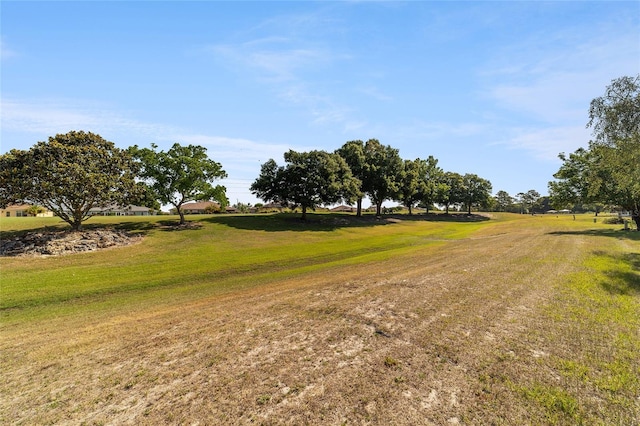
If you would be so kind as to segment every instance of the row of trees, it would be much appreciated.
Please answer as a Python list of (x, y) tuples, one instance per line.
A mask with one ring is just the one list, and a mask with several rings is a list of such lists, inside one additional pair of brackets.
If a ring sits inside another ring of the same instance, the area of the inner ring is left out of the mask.
[(156, 208), (160, 208), (160, 203), (173, 205), (180, 216), (180, 224), (185, 222), (182, 205), (187, 202), (197, 200), (215, 200), (225, 207), (228, 203), (225, 186), (213, 185), (216, 180), (227, 176), (221, 165), (207, 157), (205, 148), (193, 145), (183, 146), (175, 144), (167, 151), (158, 151), (155, 145), (150, 148), (140, 148), (136, 146), (123, 150), (96, 134), (80, 131), (73, 131), (66, 134), (59, 134), (45, 142), (39, 142), (28, 150), (12, 150), (0, 156), (0, 208), (15, 203), (29, 203), (45, 207), (70, 224), (73, 230), (79, 230), (83, 222), (90, 217), (90, 210), (95, 207), (136, 204)]
[[(96, 134), (74, 131), (38, 143), (28, 150), (13, 150), (0, 156), (0, 207), (22, 202), (45, 206), (78, 230), (93, 207), (134, 204), (159, 207), (159, 203), (173, 205), (184, 224), (183, 203), (196, 200), (213, 200), (227, 206), (226, 188), (213, 182), (228, 176), (220, 164), (208, 158), (205, 147), (175, 144), (167, 151), (158, 151), (156, 144), (147, 149), (136, 146), (123, 150)], [(251, 186), (251, 191), (263, 200), (302, 207), (304, 218), (308, 209), (343, 201), (357, 204), (357, 214), (361, 215), (363, 197), (367, 196), (375, 204), (378, 215), (385, 200), (395, 200), (408, 208), (410, 213), (415, 206), (442, 205), (448, 213), (450, 207), (464, 207), (470, 215), (472, 207), (494, 205), (495, 209), (509, 211), (517, 201), (522, 212), (534, 210), (542, 198), (534, 190), (518, 194), (515, 200), (502, 190), (491, 198), (491, 182), (476, 175), (443, 171), (432, 156), (427, 159), (403, 160), (396, 149), (371, 139), (366, 142), (350, 141), (334, 152), (317, 151), (284, 153), (285, 165), (281, 167), (272, 159), (262, 165), (260, 175)], [(592, 128), (594, 137), (587, 149), (581, 148), (569, 155), (559, 154), (563, 163), (549, 187), (552, 204), (557, 207), (579, 204), (618, 206), (631, 212), (633, 219), (640, 230), (640, 76), (614, 79), (604, 95), (591, 101), (588, 126)]]
[(559, 206), (575, 204), (599, 204), (607, 206), (616, 206), (630, 212), (636, 226), (640, 231), (640, 75), (633, 77), (626, 76), (614, 80), (606, 89), (604, 96), (595, 99), (590, 103), (588, 127), (593, 130), (594, 139), (589, 142), (588, 148), (581, 148), (568, 155), (562, 152), (559, 156), (563, 163), (555, 176), (556, 180), (549, 183), (549, 192), (554, 205)]
[(260, 174), (250, 187), (253, 194), (265, 201), (298, 206), (302, 209), (302, 219), (306, 218), (307, 210), (341, 201), (351, 204), (356, 203), (358, 217), (362, 212), (362, 200), (366, 195), (376, 207), (376, 213), (380, 215), (383, 201), (394, 200), (408, 208), (410, 214), (416, 205), (428, 207), (436, 203), (444, 206), (447, 213), (450, 207), (465, 206), (470, 214), (473, 206), (487, 206), (491, 198), (492, 187), (490, 182), (474, 174), (461, 175), (454, 172), (445, 172), (437, 165), (438, 161), (431, 156), (427, 159), (402, 160), (397, 149), (381, 144), (377, 139), (370, 139), (366, 143), (360, 140), (350, 141), (334, 152), (319, 151), (299, 152), (291, 150), (284, 154), (285, 165), (280, 166), (272, 158), (262, 165)]

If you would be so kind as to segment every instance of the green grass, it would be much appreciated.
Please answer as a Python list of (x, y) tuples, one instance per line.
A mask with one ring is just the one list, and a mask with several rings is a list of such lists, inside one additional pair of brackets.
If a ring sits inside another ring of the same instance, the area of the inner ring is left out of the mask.
[[(311, 215), (308, 222), (301, 222), (297, 216), (284, 214), (255, 216), (213, 216), (193, 217), (202, 227), (195, 229), (174, 230), (157, 226), (167, 221), (167, 217), (133, 218), (93, 218), (88, 226), (111, 226), (125, 228), (145, 234), (143, 242), (132, 246), (78, 255), (44, 258), (4, 258), (0, 260), (2, 268), (2, 295), (0, 306), (4, 320), (17, 320), (24, 315), (34, 316), (61, 315), (87, 306), (111, 308), (121, 303), (154, 295), (158, 297), (199, 297), (246, 286), (259, 285), (262, 280), (274, 280), (293, 276), (320, 268), (387, 259), (401, 252), (452, 239), (464, 238), (483, 226), (486, 222), (461, 223), (410, 220), (391, 224), (370, 218), (358, 220), (352, 216)], [(20, 218), (2, 222), (4, 234), (27, 230), (32, 218)], [(61, 225), (59, 220), (38, 218), (35, 225), (50, 228)]]
[(545, 331), (555, 354), (540, 363), (541, 370), (549, 371), (548, 380), (521, 383), (511, 387), (540, 409), (550, 424), (636, 424), (640, 410), (640, 403), (637, 399), (640, 392), (640, 253), (626, 251), (632, 247), (638, 248), (637, 244), (631, 245), (625, 241), (638, 241), (638, 233), (615, 233), (610, 230), (579, 231), (583, 235), (592, 235), (596, 240), (589, 247), (596, 247), (585, 254), (581, 270), (573, 274), (560, 289), (559, 295), (553, 303), (547, 307), (547, 315), (553, 319)]
[[(478, 390), (460, 396), (465, 410), (457, 417), (464, 423), (523, 424), (636, 424), (640, 415), (640, 249), (640, 232), (622, 232), (620, 226), (593, 222), (593, 216), (535, 216), (494, 214), (491, 220), (461, 221), (459, 217), (396, 217), (388, 221), (369, 216), (359, 219), (351, 215), (313, 214), (303, 223), (296, 214), (192, 216), (199, 227), (179, 230), (169, 225), (176, 217), (117, 218), (93, 218), (86, 227), (111, 226), (142, 234), (145, 238), (136, 245), (97, 252), (46, 258), (28, 257), (0, 258), (0, 318), (8, 354), (33, 354), (30, 359), (5, 354), (7, 390), (23, 379), (35, 361), (40, 362), (31, 374), (46, 385), (48, 370), (63, 369), (62, 361), (48, 359), (51, 355), (85, 367), (82, 377), (97, 371), (119, 382), (107, 385), (105, 392), (126, 393), (154, 383), (157, 374), (171, 373), (160, 368), (165, 362), (189, 363), (202, 357), (202, 365), (222, 373), (262, 337), (268, 340), (278, 321), (260, 327), (260, 317), (235, 316), (235, 310), (219, 321), (214, 312), (225, 304), (221, 295), (242, 304), (254, 292), (263, 298), (269, 292), (277, 301), (258, 315), (296, 315), (281, 327), (307, 323), (310, 338), (319, 338), (318, 349), (363, 336), (362, 369), (350, 378), (365, 377), (363, 390), (372, 388), (370, 399), (377, 397), (368, 379), (373, 376), (391, 392), (407, 390), (429, 396), (436, 382), (460, 375), (459, 385)], [(129, 321), (129, 330), (141, 327), (140, 335), (119, 349), (124, 373), (116, 375), (107, 357), (105, 367), (87, 364), (92, 358), (85, 355), (99, 348), (103, 357), (111, 353), (105, 343), (93, 343), (92, 327), (114, 334), (104, 342), (124, 342), (118, 321)], [(180, 309), (195, 309), (195, 316), (173, 340), (185, 344), (185, 350), (198, 343), (200, 352), (184, 356), (164, 352), (163, 330), (173, 328), (173, 314)], [(56, 218), (1, 218), (0, 237), (5, 238), (34, 229), (66, 227)], [(239, 373), (228, 380), (244, 380), (246, 393), (258, 386), (248, 405), (275, 408), (286, 396), (263, 383), (254, 383)], [(343, 275), (353, 266), (361, 274), (373, 270), (394, 277), (391, 284), (349, 286)], [(139, 345), (149, 344), (143, 324), (155, 315), (164, 316), (149, 327), (159, 342), (126, 371), (126, 363)], [(325, 289), (340, 292), (344, 283), (350, 305), (329, 304), (318, 306), (315, 294)], [(280, 306), (280, 281), (301, 288), (310, 279), (319, 285)], [(401, 269), (417, 266), (435, 279), (404, 283)], [(538, 289), (539, 305), (510, 292), (524, 283)], [(511, 298), (523, 304), (507, 312), (484, 307)], [(39, 412), (51, 422), (48, 412), (70, 403), (51, 391), (51, 406)], [(305, 348), (303, 339), (292, 355), (292, 366), (304, 367), (310, 354), (296, 352)], [(513, 312), (527, 316), (523, 327), (501, 338), (499, 333), (520, 319)], [(297, 338), (295, 327), (283, 330), (278, 345)], [(235, 328), (227, 334), (208, 333), (231, 322)], [(315, 336), (316, 328), (335, 323), (331, 333)], [(87, 340), (77, 343), (67, 337), (82, 330)], [(253, 321), (255, 337), (245, 337), (246, 321)], [(468, 258), (507, 260), (494, 266)], [(336, 363), (342, 355), (328, 351), (323, 359)], [(58, 382), (74, 372), (75, 367), (59, 372)], [(485, 324), (481, 315), (493, 316), (495, 310), (501, 315)], [(200, 320), (207, 320), (211, 328), (197, 329)], [(42, 386), (24, 387), (40, 396)], [(60, 340), (49, 348), (49, 340), (55, 332)], [(564, 268), (565, 251), (571, 252), (571, 262)], [(410, 344), (392, 345), (403, 335)], [(385, 321), (406, 326), (386, 329)], [(417, 350), (414, 364), (406, 351)], [(365, 329), (352, 322), (366, 318)], [(22, 337), (37, 344), (27, 349)], [(240, 338), (245, 344), (240, 349), (232, 346)], [(404, 293), (418, 296), (400, 302)], [(477, 292), (470, 300), (463, 297), (466, 292)], [(484, 337), (489, 331), (494, 339), (488, 344)], [(405, 401), (401, 397), (376, 400)], [(422, 333), (411, 334), (422, 323)], [(303, 382), (291, 389), (306, 389)], [(477, 270), (465, 269), (470, 262)]]

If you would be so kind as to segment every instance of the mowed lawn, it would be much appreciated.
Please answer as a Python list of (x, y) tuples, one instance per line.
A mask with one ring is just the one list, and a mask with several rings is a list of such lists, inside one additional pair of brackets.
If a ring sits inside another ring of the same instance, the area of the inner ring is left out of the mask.
[[(498, 214), (466, 221), (456, 217), (394, 216), (382, 220), (319, 213), (303, 223), (293, 214), (248, 216), (192, 216), (193, 228), (178, 230), (169, 223), (176, 218), (93, 218), (86, 226), (112, 226), (143, 235), (142, 241), (130, 246), (68, 256), (0, 258), (0, 358), (0, 424), (616, 424), (640, 424), (640, 233), (621, 231), (622, 225), (607, 225), (589, 215), (533, 216)], [(2, 238), (33, 228), (63, 226), (57, 219), (1, 218)]]

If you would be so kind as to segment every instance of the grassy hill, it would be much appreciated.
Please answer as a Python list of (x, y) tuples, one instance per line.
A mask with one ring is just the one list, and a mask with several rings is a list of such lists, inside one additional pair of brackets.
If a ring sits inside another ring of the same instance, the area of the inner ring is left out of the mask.
[[(293, 214), (247, 216), (192, 216), (195, 226), (178, 230), (163, 218), (92, 218), (88, 226), (113, 226), (144, 235), (141, 242), (131, 246), (67, 256), (1, 258), (0, 351), (3, 373), (0, 379), (0, 422), (7, 424), (83, 423), (90, 424), (252, 424), (635, 424), (640, 418), (640, 234), (620, 231), (620, 225), (594, 224), (592, 216), (528, 216), (497, 214), (487, 217), (401, 216), (356, 218), (350, 215), (318, 214), (303, 223)], [(0, 229), (4, 237), (34, 228), (63, 226), (54, 218), (2, 218)]]

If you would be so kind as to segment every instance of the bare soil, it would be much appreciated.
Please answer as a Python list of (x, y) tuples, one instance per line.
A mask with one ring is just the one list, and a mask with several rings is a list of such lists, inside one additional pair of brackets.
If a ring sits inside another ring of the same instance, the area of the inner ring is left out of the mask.
[(5, 423), (26, 424), (292, 424), (368, 424), (393, 425), (500, 424), (539, 424), (535, 417), (497, 377), (521, 374), (544, 375), (535, 365), (554, 351), (554, 337), (545, 335), (544, 308), (557, 294), (558, 285), (581, 256), (585, 237), (548, 234), (539, 230), (520, 229), (517, 234), (492, 233), (465, 240), (454, 241), (385, 262), (326, 271), (230, 294), (159, 309), (136, 310), (114, 317), (52, 321), (35, 332), (15, 327), (4, 330), (1, 345), (3, 371), (0, 388), (13, 390), (1, 402), (0, 420)]

